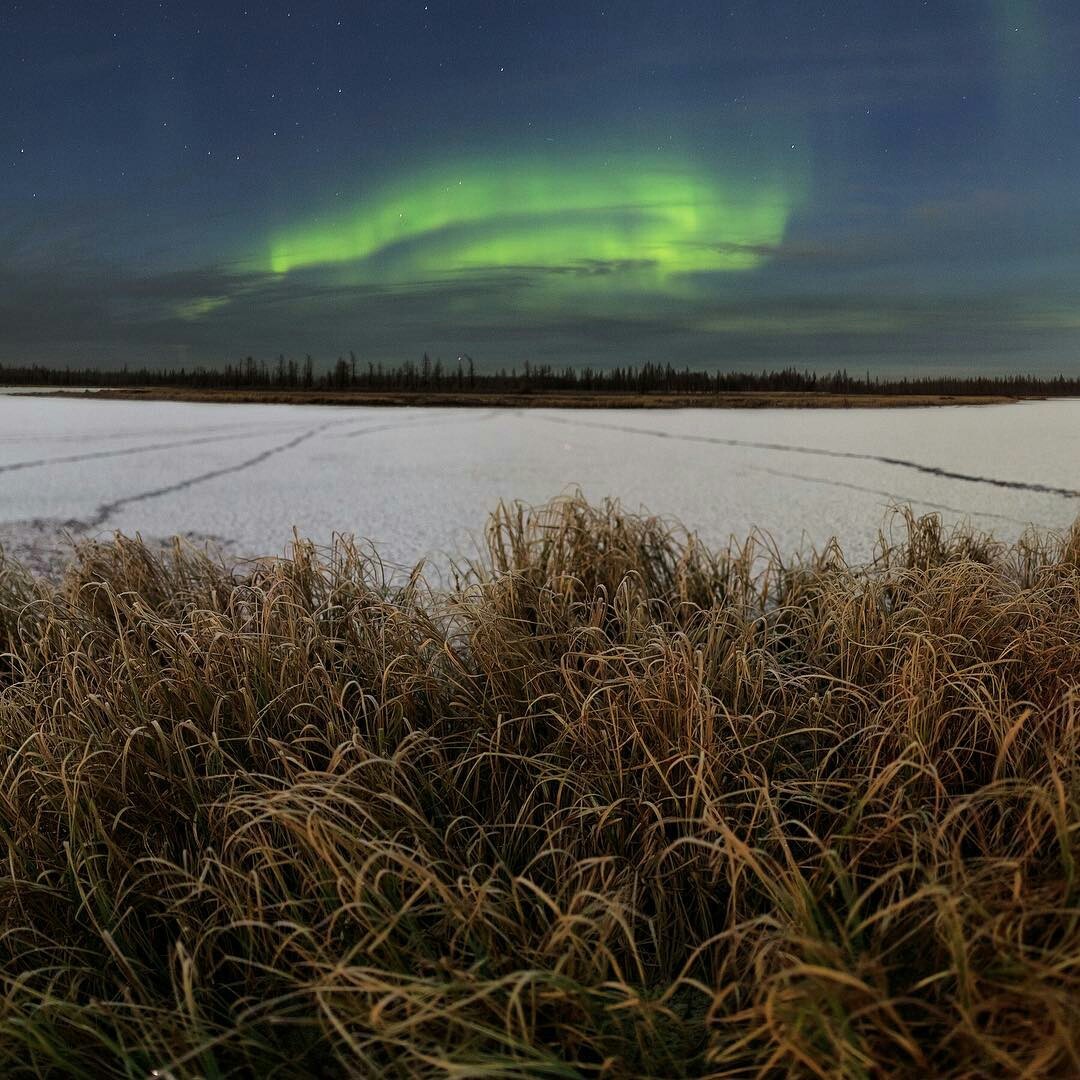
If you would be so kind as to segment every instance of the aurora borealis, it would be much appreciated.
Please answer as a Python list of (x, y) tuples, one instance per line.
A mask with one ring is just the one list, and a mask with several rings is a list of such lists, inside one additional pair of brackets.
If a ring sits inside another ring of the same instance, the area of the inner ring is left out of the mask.
[(166, 2), (148, 6), (13, 3), (0, 12), (0, 78), (7, 107), (0, 115), (0, 362), (197, 364), (248, 354), (312, 353), (323, 361), (349, 350), (376, 362), (467, 352), (487, 367), (541, 362), (605, 364), (661, 360), (711, 367), (864, 366), (882, 370), (1067, 370), (1080, 345), (1078, 222), (1080, 16), (1070, 4), (1032, 0), (983, 0), (942, 5), (763, 2), (605, 3), (409, 2), (216, 5)]
[(369, 264), (372, 278), (389, 274), (399, 281), (422, 275), (520, 267), (539, 268), (617, 266), (643, 271), (654, 286), (663, 288), (675, 276), (698, 272), (751, 270), (782, 242), (791, 209), (791, 197), (780, 188), (727, 185), (704, 170), (648, 157), (595, 163), (585, 160), (466, 163), (417, 180), (402, 181), (358, 202), (353, 212), (273, 237), (269, 267), (277, 275), (302, 267), (341, 263)]

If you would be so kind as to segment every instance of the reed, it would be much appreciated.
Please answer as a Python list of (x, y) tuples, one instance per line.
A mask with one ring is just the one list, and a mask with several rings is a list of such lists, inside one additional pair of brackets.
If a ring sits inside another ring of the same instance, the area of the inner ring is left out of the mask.
[(570, 496), (538, 509), (502, 506), (489, 521), (487, 555), (443, 591), (387, 573), (372, 552), (341, 538), (327, 551), (297, 540), (288, 557), (231, 569), (179, 544), (165, 554), (127, 538), (81, 546), (63, 582), (49, 585), (0, 560), (0, 831), (0, 1073), (6, 1076), (323, 1077), (1059, 1076), (1080, 1074), (1080, 535), (1028, 535), (1015, 546), (898, 511), (869, 566), (848, 566), (837, 547), (787, 560), (760, 535), (715, 553), (677, 526)]

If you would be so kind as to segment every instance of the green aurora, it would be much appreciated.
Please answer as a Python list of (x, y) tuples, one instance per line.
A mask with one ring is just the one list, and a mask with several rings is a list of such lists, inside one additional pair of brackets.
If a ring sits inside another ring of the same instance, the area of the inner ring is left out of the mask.
[(660, 360), (708, 368), (841, 367), (885, 373), (1074, 370), (1080, 350), (1080, 186), (1079, 4), (1068, 0), (831, 4), (632, 0), (619, 4), (400, 3), (336, 4), (233, 6), (192, 1), (187, 4), (6, 4), (0, 11), (5, 153), (0, 225), (0, 364), (216, 367), (228, 358), (312, 355), (320, 366), (346, 351), (391, 366), (408, 357), (471, 354), (483, 371), (530, 361), (603, 367)]
[(645, 289), (675, 289), (688, 275), (721, 271), (746, 271), (760, 266), (783, 240), (791, 216), (801, 197), (795, 186), (772, 179), (724, 180), (697, 164), (653, 156), (633, 159), (485, 162), (441, 169), (388, 185), (359, 200), (349, 211), (331, 213), (273, 235), (264, 268), (279, 275), (306, 268), (340, 265), (358, 282), (407, 283), (474, 271), (521, 270), (570, 277), (578, 288), (583, 278), (599, 283), (617, 273), (620, 284)]

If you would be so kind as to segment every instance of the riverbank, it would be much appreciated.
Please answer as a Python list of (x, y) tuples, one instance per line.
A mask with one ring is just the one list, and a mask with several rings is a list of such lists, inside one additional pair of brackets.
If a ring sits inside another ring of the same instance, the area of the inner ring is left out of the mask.
[[(79, 547), (91, 541), (108, 542), (114, 535), (109, 529), (91, 528), (81, 521), (59, 521), (47, 519), (29, 520), (0, 523), (0, 558), (19, 565), (35, 577), (57, 583), (76, 561)], [(216, 561), (238, 563), (242, 556), (228, 538), (191, 531), (167, 538), (140, 534), (139, 541), (147, 551), (158, 555), (171, 551), (177, 538), (191, 549), (200, 551)]]
[(431, 589), (420, 575), (388, 585), (377, 560), (343, 540), (329, 553), (298, 542), (289, 557), (232, 569), (179, 546), (163, 553), (135, 541), (85, 545), (58, 587), (0, 559), (0, 739), (5, 757), (0, 925), (2, 1075), (672, 1077), (844, 1075), (1071, 1076), (1080, 1057), (1080, 790), (1076, 687), (1080, 685), (1080, 532), (1028, 538), (1016, 547), (908, 515), (906, 536), (867, 566), (848, 565), (835, 547), (794, 562), (753, 540), (712, 551), (670, 523), (568, 498), (534, 511), (505, 507), (488, 522), (486, 553), (450, 593)]
[[(169, 387), (129, 387), (84, 390), (84, 396), (109, 400), (150, 400), (213, 403), (328, 405), (374, 407), (546, 408), (641, 409), (723, 408), (728, 409), (795, 408), (896, 408), (981, 405), (1014, 403), (1025, 398), (1006, 395), (891, 394), (840, 394), (834, 393), (746, 391), (709, 394), (622, 393), (577, 391), (500, 392), (271, 390), (200, 389)], [(39, 394), (73, 396), (72, 392), (43, 389)]]

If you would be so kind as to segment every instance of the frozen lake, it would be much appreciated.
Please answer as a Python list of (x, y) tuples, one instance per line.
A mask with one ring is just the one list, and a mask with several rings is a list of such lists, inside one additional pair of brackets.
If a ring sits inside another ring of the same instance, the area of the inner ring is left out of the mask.
[(1080, 401), (1029, 402), (1002, 406), (867, 410), (462, 410), (130, 402), (0, 395), (0, 543), (18, 551), (17, 538), (70, 523), (77, 529), (162, 536), (179, 532), (221, 537), (241, 554), (280, 554), (296, 529), (322, 543), (337, 530), (372, 539), (390, 561), (406, 563), (440, 551), (468, 555), (487, 514), (499, 499), (539, 503), (578, 484), (593, 500), (616, 495), (629, 507), (675, 516), (715, 544), (760, 525), (787, 551), (837, 535), (851, 559), (868, 556), (889, 502), (910, 503), (917, 512), (940, 511), (949, 522), (965, 517), (1008, 538), (1030, 523), (1061, 529), (1072, 523), (1080, 507)]

